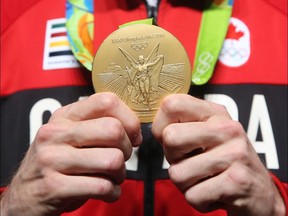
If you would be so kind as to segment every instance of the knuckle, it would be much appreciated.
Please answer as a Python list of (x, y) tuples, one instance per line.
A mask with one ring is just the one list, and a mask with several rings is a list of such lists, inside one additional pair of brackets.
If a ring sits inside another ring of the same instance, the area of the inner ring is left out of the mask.
[(55, 152), (50, 150), (49, 149), (48, 147), (45, 147), (38, 149), (37, 154), (35, 156), (35, 162), (39, 165), (37, 166), (42, 167), (43, 171), (45, 168), (43, 167), (48, 167), (52, 168), (54, 165), (57, 158), (57, 156)]
[(247, 164), (249, 160), (249, 156), (248, 147), (247, 149), (246, 145), (242, 144), (241, 143), (240, 141), (233, 149), (234, 149), (231, 154), (232, 154), (232, 158), (234, 161), (238, 161), (244, 164)]
[[(62, 119), (65, 118), (70, 115), (70, 117), (72, 120), (75, 116), (76, 115), (74, 109), (75, 110), (76, 109), (77, 110), (77, 104), (80, 102), (74, 102), (59, 108), (54, 111), (51, 116), (49, 120), (49, 122), (57, 122)], [(78, 114), (77, 112), (76, 113)]]
[(118, 142), (123, 139), (125, 135), (125, 131), (123, 126), (121, 122), (119, 120), (112, 118), (108, 118), (106, 122), (106, 126), (105, 127), (107, 131), (107, 135), (108, 133), (111, 140), (112, 141)]
[(77, 119), (77, 115), (79, 115), (79, 112), (77, 106), (78, 108), (79, 100), (78, 102), (74, 102), (56, 110), (54, 114), (51, 116), (58, 118), (56, 117), (62, 118), (68, 116), (69, 116), (69, 118), (73, 120), (73, 119)]
[[(226, 182), (232, 182), (232, 185), (235, 185), (235, 188), (238, 188), (238, 190), (242, 190), (245, 193), (249, 193), (252, 187), (253, 183), (251, 177), (251, 175), (246, 169), (242, 168), (243, 169), (236, 168), (238, 169), (233, 168), (235, 169), (230, 169), (230, 170), (227, 175), (228, 181)], [(230, 194), (225, 195), (229, 197)]]
[(110, 152), (109, 157), (109, 158), (106, 163), (105, 167), (107, 171), (114, 171), (123, 170), (125, 168), (124, 161), (124, 156), (122, 151), (118, 149), (114, 149), (114, 150)]
[(233, 143), (231, 144), (233, 144), (232, 149), (231, 147), (228, 153), (227, 151), (227, 158), (230, 158), (231, 162), (238, 162), (242, 164), (246, 165), (249, 163), (250, 155), (250, 151), (249, 142), (245, 139), (246, 140), (240, 139), (235, 139)]
[(198, 211), (202, 213), (207, 213), (209, 211), (208, 208), (208, 203), (205, 202), (205, 201), (198, 199), (199, 196), (193, 192), (193, 188), (190, 188), (190, 189), (186, 191), (184, 195), (185, 195), (185, 198), (190, 205)]
[(127, 160), (128, 160), (132, 153), (132, 147), (131, 142), (124, 138), (127, 136), (124, 127), (120, 121), (114, 118), (106, 118), (105, 122), (104, 125), (105, 123), (106, 132), (109, 137), (109, 141), (111, 145), (118, 148), (123, 152), (126, 161)]
[(168, 170), (168, 173), (171, 180), (174, 184), (178, 185), (182, 183), (183, 183), (183, 179), (180, 177), (182, 177), (180, 168), (179, 167), (175, 165), (171, 165)]
[(73, 104), (74, 106), (74, 103), (67, 105), (63, 107), (61, 107), (57, 109), (53, 112), (53, 116), (61, 116), (63, 113), (64, 111), (65, 113), (66, 109), (70, 109)]
[(97, 96), (99, 97), (99, 101), (97, 102), (101, 103), (101, 105), (104, 111), (105, 110), (109, 110), (115, 108), (119, 103), (119, 99), (115, 94), (106, 92), (104, 93), (98, 94)]
[(93, 183), (89, 182), (86, 182), (81, 189), (82, 189), (82, 193), (85, 194), (90, 197), (94, 197), (98, 198), (101, 197), (106, 196), (112, 193), (113, 189), (113, 184), (108, 179), (104, 178), (96, 178), (94, 182)]
[(139, 119), (136, 115), (135, 113), (136, 118), (130, 119), (128, 120), (130, 121), (125, 122), (125, 125), (127, 129), (127, 131), (131, 133), (132, 134), (136, 134), (134, 133), (138, 134), (138, 133), (141, 129), (141, 124)]
[(177, 146), (177, 136), (175, 128), (174, 129), (173, 125), (167, 125), (169, 126), (165, 127), (162, 133), (162, 136), (163, 144), (167, 150), (168, 149), (172, 150), (175, 149)]
[(226, 153), (227, 157), (231, 159), (233, 161), (239, 161), (243, 163), (247, 163), (248, 161), (250, 152), (249, 141), (246, 135), (242, 126), (239, 122), (235, 121), (224, 121), (215, 129), (218, 131), (224, 131), (224, 135), (223, 135), (222, 139), (227, 140), (231, 140), (231, 145), (233, 145), (233, 148), (228, 149)]
[(56, 131), (58, 131), (58, 127), (54, 124), (53, 124), (49, 123), (51, 124), (46, 124), (41, 126), (38, 131), (36, 135), (37, 144), (38, 143), (40, 143), (45, 142), (51, 139), (51, 138)]
[(101, 178), (97, 181), (96, 185), (97, 183), (96, 188), (96, 192), (94, 186), (92, 186), (91, 190), (88, 191), (95, 191), (96, 194), (102, 196), (107, 195), (113, 193), (114, 188), (112, 183), (109, 181), (105, 179)]
[(175, 115), (181, 111), (178, 109), (182, 108), (178, 105), (181, 104), (181, 100), (179, 96), (175, 95), (170, 95), (166, 97), (165, 97), (162, 102), (161, 108), (165, 114), (166, 113), (168, 115)]
[(236, 121), (230, 121), (230, 130), (231, 130), (230, 132), (233, 137), (238, 137), (243, 135), (244, 134), (245, 134), (244, 130), (240, 122)]
[(197, 194), (194, 193), (193, 187), (191, 188), (189, 188), (184, 194), (185, 198), (189, 204), (195, 208), (197, 210), (201, 212), (203, 211), (203, 206), (201, 204), (200, 200), (198, 198)]
[(221, 104), (213, 103), (212, 106), (213, 110), (217, 110), (217, 112), (221, 113), (226, 115), (228, 113), (227, 110), (226, 106), (225, 106)]
[(51, 118), (50, 116), (50, 121), (55, 119), (63, 115), (65, 111), (63, 110), (66, 110), (69, 106), (70, 108), (70, 105), (66, 105), (68, 106), (61, 107), (57, 109), (53, 112)]
[(217, 130), (220, 131), (224, 131), (227, 137), (232, 138), (243, 136), (244, 132), (244, 130), (242, 126), (239, 122), (230, 120), (228, 121), (222, 121), (218, 126)]

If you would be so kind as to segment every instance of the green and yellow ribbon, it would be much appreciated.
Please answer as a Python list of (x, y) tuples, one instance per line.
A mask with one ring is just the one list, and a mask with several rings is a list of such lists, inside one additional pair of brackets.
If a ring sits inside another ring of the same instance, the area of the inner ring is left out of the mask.
[[(212, 76), (214, 71), (215, 66), (223, 44), (227, 31), (229, 23), (230, 18), (232, 13), (233, 0), (214, 0), (204, 9), (201, 22), (200, 29), (198, 36), (192, 74), (192, 83), (196, 85), (201, 85), (207, 83)], [(205, 2), (211, 2), (210, 0)]]
[[(233, 0), (206, 0), (207, 4), (203, 12), (196, 48), (192, 74), (192, 83), (196, 85), (201, 85), (207, 83), (212, 76), (219, 55), (226, 35), (231, 15), (232, 14)], [(92, 71), (92, 64), (94, 56), (93, 49), (94, 25), (94, 15), (93, 13), (94, 9), (93, 0), (67, 0), (66, 5), (66, 17), (67, 21), (66, 24), (68, 37), (72, 51), (77, 60), (89, 70)], [(121, 27), (135, 23), (155, 24), (154, 19), (147, 19), (127, 23), (120, 26)]]

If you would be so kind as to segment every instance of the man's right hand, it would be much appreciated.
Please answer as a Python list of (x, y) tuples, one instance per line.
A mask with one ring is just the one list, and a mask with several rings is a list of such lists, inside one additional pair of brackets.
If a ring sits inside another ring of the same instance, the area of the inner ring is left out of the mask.
[(108, 202), (112, 202), (118, 199), (121, 193), (119, 185), (125, 180), (125, 161), (131, 156), (132, 150), (132, 146), (139, 146), (142, 141), (139, 119), (118, 97), (110, 93), (97, 93), (83, 100), (63, 107), (56, 111), (51, 117), (48, 123), (40, 128), (23, 161), (19, 169), (7, 190), (1, 198), (1, 212), (3, 216), (10, 215), (34, 216), (35, 215), (54, 215), (62, 212), (74, 210), (82, 205), (89, 198), (98, 199)]

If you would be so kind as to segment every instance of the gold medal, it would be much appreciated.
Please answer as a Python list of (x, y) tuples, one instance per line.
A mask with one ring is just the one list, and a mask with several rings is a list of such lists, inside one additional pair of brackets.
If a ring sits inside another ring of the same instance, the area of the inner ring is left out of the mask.
[(133, 24), (121, 28), (115, 31), (106, 38), (99, 48), (95, 56), (93, 63), (92, 75), (93, 85), (96, 92), (113, 92), (131, 108), (138, 116), (142, 123), (152, 122), (162, 99), (169, 94), (180, 93), (188, 93), (191, 82), (191, 68), (188, 56), (182, 44), (169, 32), (155, 25), (141, 24)]

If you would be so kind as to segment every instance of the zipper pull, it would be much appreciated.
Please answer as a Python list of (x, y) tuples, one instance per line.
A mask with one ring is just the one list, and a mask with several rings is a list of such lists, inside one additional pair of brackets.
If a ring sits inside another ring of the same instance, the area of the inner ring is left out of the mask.
[(158, 11), (158, 6), (160, 1), (158, 0), (146, 0), (146, 5), (148, 18), (153, 18), (157, 19)]
[(149, 18), (153, 18), (157, 19), (158, 12), (158, 8), (156, 7), (151, 6), (147, 5), (147, 10), (148, 16)]

